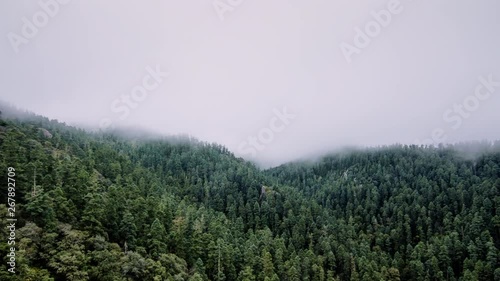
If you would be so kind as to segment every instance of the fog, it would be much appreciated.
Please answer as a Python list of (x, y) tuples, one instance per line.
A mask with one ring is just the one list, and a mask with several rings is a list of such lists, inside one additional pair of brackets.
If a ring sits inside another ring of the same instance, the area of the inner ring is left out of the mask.
[(433, 144), (486, 139), (500, 139), (500, 37), (499, 2), (494, 0), (462, 1), (443, 0), (438, 2), (401, 0), (378, 1), (271, 1), (257, 0), (139, 1), (17, 0), (0, 2), (0, 86), (0, 99), (37, 113), (69, 124), (102, 130), (125, 127), (139, 128), (165, 135), (188, 134), (201, 140), (223, 144), (238, 156), (269, 166), (349, 146), (374, 146), (401, 143)]

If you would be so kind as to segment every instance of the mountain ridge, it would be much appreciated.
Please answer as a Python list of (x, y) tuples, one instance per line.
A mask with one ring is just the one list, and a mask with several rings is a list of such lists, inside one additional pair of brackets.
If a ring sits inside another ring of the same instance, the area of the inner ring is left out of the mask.
[[(28, 115), (23, 118), (2, 118), (0, 134), (0, 170), (7, 171), (10, 166), (16, 170), (17, 261), (15, 278), (7, 272), (5, 262), (1, 267), (0, 280), (207, 280), (447, 280), (493, 280), (499, 277), (500, 209), (500, 142), (482, 143), (435, 147), (398, 145), (329, 154), (314, 162), (295, 162), (264, 170), (234, 154), (223, 146), (185, 138), (137, 140), (102, 132), (90, 132), (39, 116)], [(7, 190), (2, 188), (0, 212), (4, 218), (7, 214)], [(10, 248), (1, 243), (0, 253), (5, 258)], [(2, 182), (7, 182), (8, 173), (0, 174)], [(2, 234), (7, 238), (9, 230), (3, 227)], [(40, 129), (48, 130), (50, 137)]]

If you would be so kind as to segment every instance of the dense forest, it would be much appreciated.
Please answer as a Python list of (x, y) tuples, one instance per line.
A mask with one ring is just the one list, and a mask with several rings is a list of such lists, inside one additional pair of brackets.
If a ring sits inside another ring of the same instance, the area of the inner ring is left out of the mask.
[[(296, 162), (265, 170), (234, 155), (224, 147), (183, 137), (132, 138), (120, 133), (90, 132), (29, 113), (20, 114), (11, 108), (3, 108), (0, 123), (0, 216), (2, 220), (0, 252), (3, 261), (0, 266), (0, 280), (242, 280), (309, 280), (313, 281), (356, 280), (500, 280), (500, 142), (482, 142), (434, 147), (398, 145), (333, 153), (313, 162)], [(16, 262), (14, 274), (9, 272), (8, 217), (9, 173), (15, 169)]]

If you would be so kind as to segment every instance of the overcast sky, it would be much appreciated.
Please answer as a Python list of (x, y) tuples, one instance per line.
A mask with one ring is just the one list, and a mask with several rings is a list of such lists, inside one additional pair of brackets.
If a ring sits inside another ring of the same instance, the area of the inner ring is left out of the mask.
[(271, 165), (347, 145), (374, 145), (423, 142), (450, 142), (481, 139), (500, 139), (500, 69), (500, 2), (495, 0), (461, 1), (418, 1), (414, 0), (356, 1), (315, 0), (299, 1), (268, 0), (120, 1), (44, 0), (40, 1), (9, 0), (0, 2), (0, 98), (18, 106), (67, 123), (96, 127), (119, 126), (138, 126), (164, 134), (189, 134), (205, 141), (221, 143), (240, 156)]

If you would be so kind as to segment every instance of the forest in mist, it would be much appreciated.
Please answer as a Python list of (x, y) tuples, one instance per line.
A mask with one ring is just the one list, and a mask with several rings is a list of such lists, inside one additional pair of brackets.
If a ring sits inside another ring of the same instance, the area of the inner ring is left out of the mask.
[[(0, 250), (0, 280), (114, 280), (309, 280), (313, 281), (432, 280), (500, 280), (500, 142), (479, 142), (434, 146), (400, 145), (352, 150), (327, 154), (314, 161), (299, 161), (264, 170), (237, 156), (223, 146), (184, 137), (168, 137), (132, 138), (104, 132), (90, 132), (33, 114), (16, 117), (12, 108), (1, 108), (0, 131), (0, 217), (6, 218), (12, 210), (8, 198), (15, 198), (16, 235), (15, 246), (15, 274), (8, 272), (11, 247), (7, 242), (10, 229), (2, 224)], [(8, 177), (15, 179), (15, 189), (7, 189)]]
[(269, 1), (265, 0), (143, 1), (0, 0), (0, 161), (0, 281), (210, 281), (500, 281), (500, 0), (452, 1), (375, 0), (371, 1)]

